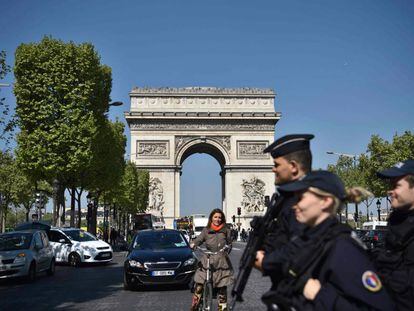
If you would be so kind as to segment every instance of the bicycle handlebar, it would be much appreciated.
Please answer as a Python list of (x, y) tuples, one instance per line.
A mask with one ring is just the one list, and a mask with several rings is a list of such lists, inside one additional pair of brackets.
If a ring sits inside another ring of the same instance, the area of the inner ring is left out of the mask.
[(212, 252), (207, 250), (206, 251), (197, 246), (193, 249), (196, 250), (197, 250), (197, 249), (203, 253), (207, 255), (216, 255), (220, 253), (220, 252), (224, 252), (225, 250), (230, 249), (230, 246), (229, 245), (225, 245), (223, 248), (216, 252)]

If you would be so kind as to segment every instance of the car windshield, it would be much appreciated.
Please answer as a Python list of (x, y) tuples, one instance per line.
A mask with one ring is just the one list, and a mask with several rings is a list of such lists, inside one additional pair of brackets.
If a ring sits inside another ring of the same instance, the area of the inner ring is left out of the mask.
[(133, 248), (137, 250), (166, 249), (187, 247), (187, 243), (183, 238), (178, 232), (157, 232), (152, 231), (148, 232), (139, 232), (133, 244)]
[(12, 234), (8, 234), (0, 235), (0, 251), (10, 251), (15, 250), (28, 249), (30, 246), (31, 241), (32, 237), (32, 234), (28, 233), (16, 233)]
[(72, 240), (81, 242), (94, 241), (98, 240), (96, 237), (89, 233), (82, 230), (65, 230), (64, 233), (69, 236), (70, 239)]

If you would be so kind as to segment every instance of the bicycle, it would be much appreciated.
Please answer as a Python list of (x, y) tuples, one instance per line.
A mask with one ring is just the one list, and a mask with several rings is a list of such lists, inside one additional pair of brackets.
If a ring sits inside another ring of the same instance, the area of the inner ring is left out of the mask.
[(206, 279), (205, 280), (203, 284), (203, 292), (201, 298), (201, 302), (198, 307), (198, 311), (211, 311), (213, 307), (213, 282), (212, 278), (213, 268), (210, 262), (210, 257), (218, 254), (230, 248), (227, 244), (223, 248), (216, 252), (206, 251), (198, 247), (196, 248), (204, 254), (206, 255), (207, 259)]

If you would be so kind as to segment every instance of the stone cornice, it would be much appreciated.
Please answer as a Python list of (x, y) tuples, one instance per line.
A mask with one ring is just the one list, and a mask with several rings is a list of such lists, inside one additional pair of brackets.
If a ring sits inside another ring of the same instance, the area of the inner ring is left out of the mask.
[(257, 88), (228, 88), (206, 87), (189, 87), (177, 88), (163, 87), (157, 88), (143, 87), (136, 87), (131, 90), (129, 95), (132, 97), (138, 96), (151, 97), (165, 97), (163, 96), (172, 97), (219, 97), (258, 97), (262, 98), (264, 97), (268, 98), (269, 97), (274, 98), (276, 94), (273, 89)]
[(208, 131), (212, 132), (217, 131), (249, 131), (274, 132), (275, 124), (279, 118), (243, 118), (233, 119), (229, 118), (213, 119), (199, 119), (195, 118), (187, 119), (153, 119), (126, 118), (131, 131)]
[(224, 170), (235, 171), (258, 171), (271, 172), (273, 167), (273, 165), (251, 165), (247, 164), (249, 165), (226, 165), (224, 166)]
[(196, 118), (201, 119), (212, 119), (210, 118), (219, 119), (221, 118), (226, 119), (236, 119), (255, 118), (266, 119), (279, 120), (281, 116), (280, 112), (271, 113), (273, 112), (188, 112), (182, 111), (176, 112), (146, 111), (144, 112), (125, 112), (124, 115), (127, 120), (140, 119), (175, 119), (173, 120), (182, 119), (192, 119)]

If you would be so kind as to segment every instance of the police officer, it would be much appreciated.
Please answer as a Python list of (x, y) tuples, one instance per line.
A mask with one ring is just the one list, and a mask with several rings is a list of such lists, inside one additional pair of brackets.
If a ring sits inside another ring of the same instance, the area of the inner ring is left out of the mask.
[(335, 310), (394, 310), (394, 306), (387, 292), (383, 287), (374, 267), (361, 243), (352, 237), (350, 228), (346, 225), (339, 224), (336, 217), (336, 213), (346, 199), (349, 202), (359, 202), (368, 192), (362, 189), (353, 189), (347, 193), (342, 182), (338, 176), (327, 171), (315, 171), (310, 173), (301, 180), (288, 184), (283, 185), (278, 189), (282, 192), (293, 193), (298, 197), (298, 201), (293, 207), (297, 221), (305, 225), (304, 232), (288, 244), (288, 259), (283, 270), (285, 276), (276, 289), (274, 295), (265, 298), (270, 310)]
[[(292, 237), (298, 235), (301, 231), (303, 226), (296, 221), (292, 207), (296, 201), (295, 197), (289, 193), (281, 194), (277, 191), (272, 197), (270, 204), (274, 221), (272, 225), (268, 230), (267, 236), (264, 242), (263, 250), (257, 252), (256, 257), (256, 261), (262, 264), (254, 266), (263, 271), (265, 276), (270, 276), (273, 290), (281, 279), (280, 269), (285, 261), (285, 249), (287, 244)], [(281, 137), (274, 142), (265, 149), (263, 153), (270, 153), (273, 159), (274, 165), (272, 170), (275, 174), (275, 184), (278, 186), (289, 183), (302, 178), (311, 170), (312, 156), (310, 149), (310, 140), (314, 138), (314, 135), (308, 134), (294, 134)]]
[(380, 178), (389, 180), (392, 185), (392, 189), (389, 193), (393, 210), (388, 221), (388, 230), (385, 241), (385, 245), (383, 249), (376, 249), (373, 253), (377, 267), (385, 285), (396, 302), (398, 310), (414, 310), (414, 160), (408, 160), (403, 162), (398, 163), (393, 167), (377, 173)]

